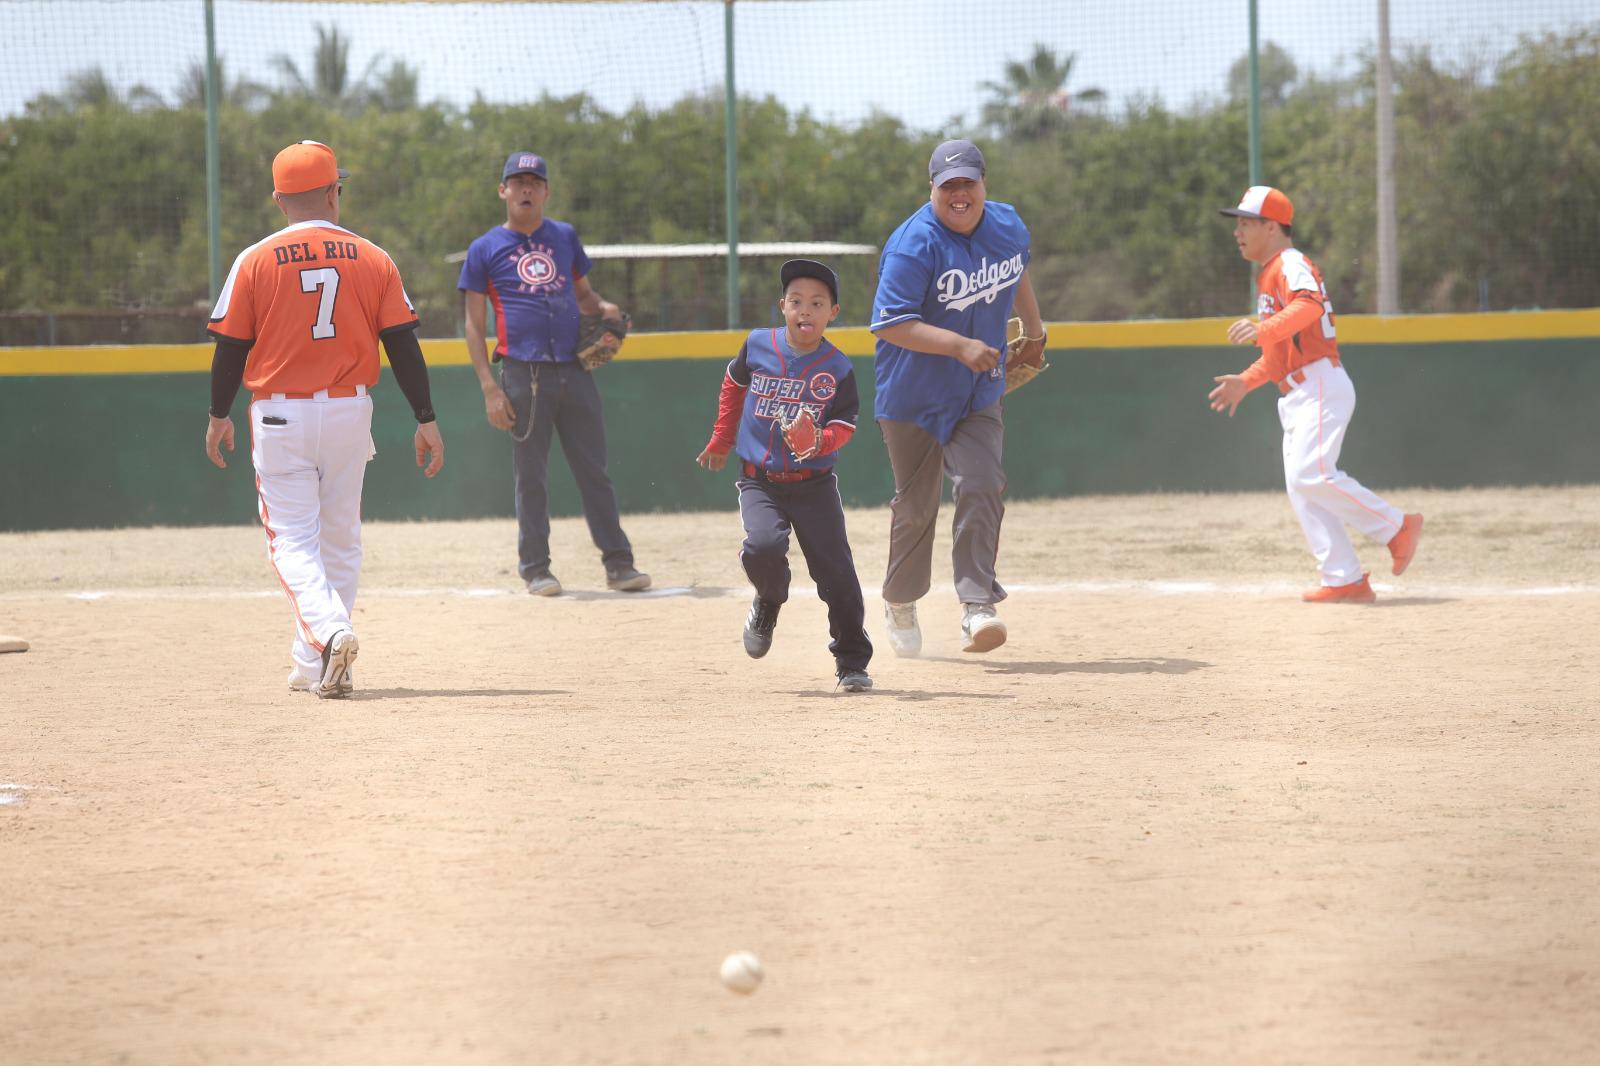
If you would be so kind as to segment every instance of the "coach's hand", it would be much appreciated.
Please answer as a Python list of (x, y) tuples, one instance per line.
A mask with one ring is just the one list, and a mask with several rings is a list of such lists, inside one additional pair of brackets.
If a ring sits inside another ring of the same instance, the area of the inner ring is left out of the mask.
[(416, 465), (422, 468), (426, 462), (425, 475), (430, 478), (436, 475), (444, 466), (444, 447), (441, 434), (436, 421), (418, 425), (414, 438)]
[(998, 350), (975, 338), (962, 338), (955, 354), (962, 363), (975, 372), (984, 372), (995, 369), (999, 362), (1000, 354)]
[(1249, 390), (1242, 376), (1234, 374), (1213, 377), (1218, 384), (1209, 394), (1211, 409), (1218, 412), (1226, 412), (1229, 417), (1233, 416), (1237, 407)]
[(1258, 329), (1256, 321), (1246, 318), (1242, 318), (1232, 323), (1228, 329), (1228, 338), (1232, 344), (1256, 344), (1258, 337)]
[(235, 451), (234, 428), (230, 417), (220, 419), (208, 415), (209, 420), (205, 440), (205, 449), (208, 457), (217, 467), (226, 469), (227, 464), (219, 449), (219, 444), (224, 445), (229, 452)]
[(495, 428), (508, 431), (512, 429), (515, 423), (515, 413), (509, 398), (498, 384), (491, 383), (484, 386), (483, 391), (485, 399), (486, 416), (489, 423)]

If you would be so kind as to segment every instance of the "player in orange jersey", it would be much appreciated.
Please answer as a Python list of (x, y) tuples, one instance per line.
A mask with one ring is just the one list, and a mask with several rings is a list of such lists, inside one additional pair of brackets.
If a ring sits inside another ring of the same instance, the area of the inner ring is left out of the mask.
[(1321, 587), (1303, 594), (1304, 601), (1320, 603), (1372, 603), (1376, 598), (1345, 528), (1346, 523), (1390, 548), (1393, 575), (1404, 573), (1416, 550), (1423, 524), (1423, 515), (1402, 513), (1338, 468), (1338, 458), (1355, 406), (1354, 387), (1340, 363), (1332, 307), (1318, 269), (1292, 242), (1293, 207), (1287, 196), (1273, 187), (1256, 186), (1249, 188), (1238, 206), (1220, 213), (1238, 218), (1233, 232), (1243, 258), (1261, 266), (1258, 282), (1258, 322), (1245, 317), (1229, 325), (1228, 336), (1231, 343), (1259, 345), (1262, 355), (1242, 373), (1217, 376), (1210, 395), (1211, 409), (1231, 415), (1248, 392), (1269, 382), (1278, 384), (1286, 486), (1290, 501), (1321, 571)]
[(227, 466), (220, 449), (234, 450), (234, 428), (228, 413), (242, 382), (250, 391), (251, 451), (270, 560), (296, 616), (289, 688), (313, 691), (321, 698), (342, 698), (353, 690), (351, 667), (359, 648), (351, 620), (362, 558), (360, 513), (365, 464), (373, 457), (370, 390), (379, 381), (378, 343), (383, 343), (396, 379), (419, 422), (414, 439), (416, 461), (430, 478), (443, 467), (444, 448), (431, 405), (427, 370), (415, 332), (417, 319), (394, 262), (381, 248), (338, 225), (343, 177), (331, 148), (307, 140), (281, 150), (273, 162), (274, 199), (290, 224), (239, 254), (220, 293), (208, 330), (217, 340), (211, 375), (212, 398), (205, 447), (214, 465)]

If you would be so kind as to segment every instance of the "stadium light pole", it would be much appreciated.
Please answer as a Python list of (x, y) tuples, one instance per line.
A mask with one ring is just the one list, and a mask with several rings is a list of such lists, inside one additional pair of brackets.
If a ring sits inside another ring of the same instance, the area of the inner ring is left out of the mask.
[(219, 140), (219, 82), (215, 35), (214, 0), (205, 0), (206, 67), (205, 82), (206, 106), (206, 178), (209, 250), (208, 255), (210, 298), (214, 305), (219, 294), (221, 285)]
[(725, 179), (726, 225), (728, 243), (727, 262), (727, 328), (734, 331), (739, 327), (739, 287), (736, 112), (737, 106), (734, 70), (734, 0), (725, 0)]
[(1395, 139), (1392, 65), (1388, 0), (1378, 0), (1378, 47), (1376, 59), (1376, 102), (1377, 171), (1376, 180), (1377, 234), (1377, 313), (1383, 316), (1400, 313), (1395, 170)]

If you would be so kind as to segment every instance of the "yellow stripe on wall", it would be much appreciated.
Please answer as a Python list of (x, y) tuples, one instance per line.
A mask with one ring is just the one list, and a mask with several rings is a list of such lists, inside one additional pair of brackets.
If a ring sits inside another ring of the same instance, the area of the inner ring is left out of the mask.
[[(1577, 310), (1393, 316), (1354, 315), (1337, 318), (1339, 341), (1349, 344), (1397, 344), (1571, 338), (1600, 338), (1600, 309)], [(208, 344), (174, 345), (0, 348), (0, 376), (150, 374), (209, 371), (214, 347)], [(1050, 350), (1063, 352), (1078, 348), (1160, 349), (1226, 345), (1225, 331), (1232, 318), (1103, 323), (1050, 323)], [(731, 359), (746, 334), (742, 331), (638, 333), (629, 338), (620, 361), (683, 359)], [(430, 365), (468, 365), (470, 361), (463, 339), (423, 340), (423, 350)], [(827, 336), (849, 356), (871, 356), (875, 346), (871, 332), (862, 326), (831, 331)]]

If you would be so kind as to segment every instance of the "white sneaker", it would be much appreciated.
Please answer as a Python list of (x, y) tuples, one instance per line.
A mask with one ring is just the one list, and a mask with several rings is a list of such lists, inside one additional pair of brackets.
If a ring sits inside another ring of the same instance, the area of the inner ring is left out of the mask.
[(891, 649), (900, 657), (916, 657), (921, 653), (922, 640), (917, 618), (915, 603), (897, 604), (884, 601), (885, 617)]
[(351, 668), (360, 648), (355, 633), (346, 629), (334, 635), (325, 646), (323, 654), (323, 675), (315, 690), (319, 698), (326, 699), (342, 698), (350, 694), (351, 688), (346, 688)]
[[(319, 688), (320, 682), (319, 678), (309, 678), (303, 675), (296, 669), (292, 668), (288, 676), (288, 687), (290, 691), (303, 692), (313, 692)], [(353, 692), (353, 671), (347, 669), (343, 679), (338, 685), (341, 694), (346, 696)]]
[(1007, 630), (1004, 623), (998, 616), (992, 604), (963, 604), (962, 632), (965, 641), (963, 651), (977, 653), (988, 652), (1004, 644), (1007, 638)]

